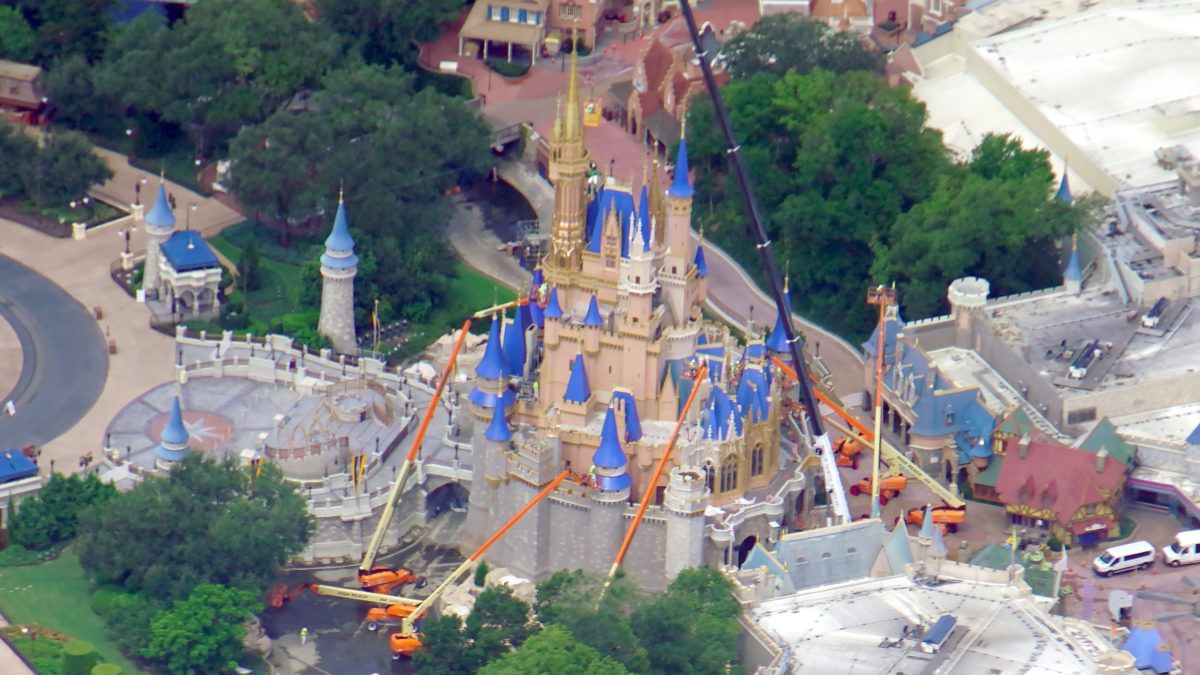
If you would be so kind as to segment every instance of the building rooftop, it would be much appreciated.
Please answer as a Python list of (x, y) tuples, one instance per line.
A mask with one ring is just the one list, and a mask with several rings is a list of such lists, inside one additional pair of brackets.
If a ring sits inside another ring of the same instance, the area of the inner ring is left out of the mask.
[(1183, 449), (1189, 436), (1200, 424), (1200, 401), (1183, 405), (1113, 418), (1110, 420), (1123, 438), (1137, 445), (1155, 445)]
[[(1200, 343), (1200, 311), (1200, 299), (1194, 298), (1185, 302), (1194, 311), (1176, 314), (1176, 322), (1163, 337), (1138, 332), (1140, 312), (1125, 305), (1114, 291), (1090, 291), (1078, 296), (1055, 292), (988, 305), (989, 322), (993, 331), (1059, 388), (1090, 390), (1115, 388), (1127, 383), (1141, 384), (1177, 376), (1184, 372), (1196, 372), (1195, 346)], [(1074, 359), (1092, 341), (1098, 341), (1103, 352), (1101, 358), (1090, 367), (1086, 377), (1080, 380), (1069, 379), (1067, 373)]]
[[(1012, 589), (1004, 584), (952, 580), (937, 586), (918, 585), (904, 576), (851, 581), (764, 602), (748, 612), (752, 620), (785, 650), (792, 668), (802, 666), (803, 672), (874, 673), (923, 673), (940, 666), (940, 672), (986, 673), (993, 674), (1095, 672), (1093, 654), (1062, 627), (1049, 620), (1033, 599), (1012, 596)], [(922, 653), (914, 639), (900, 640), (905, 630), (920, 625), (929, 627), (947, 613), (957, 618), (957, 627), (941, 651), (934, 655)]]
[(186, 230), (173, 233), (161, 246), (163, 256), (176, 272), (181, 272), (220, 267), (220, 263), (207, 243), (199, 233), (195, 231)]

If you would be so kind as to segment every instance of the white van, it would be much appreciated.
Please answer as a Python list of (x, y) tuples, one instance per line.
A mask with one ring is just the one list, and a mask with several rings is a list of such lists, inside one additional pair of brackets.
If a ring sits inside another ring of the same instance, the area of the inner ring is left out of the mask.
[(1156, 549), (1148, 542), (1144, 540), (1111, 547), (1093, 561), (1093, 567), (1096, 573), (1104, 577), (1134, 569), (1147, 569), (1153, 564), (1156, 558)]
[(1200, 563), (1200, 530), (1191, 530), (1178, 533), (1174, 541), (1162, 549), (1164, 562), (1171, 566), (1178, 566), (1184, 564)]

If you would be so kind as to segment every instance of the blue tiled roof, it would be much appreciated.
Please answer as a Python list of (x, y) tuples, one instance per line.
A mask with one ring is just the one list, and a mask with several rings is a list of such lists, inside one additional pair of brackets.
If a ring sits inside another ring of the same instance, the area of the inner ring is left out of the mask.
[(1078, 256), (1077, 248), (1073, 244), (1067, 267), (1064, 272), (1064, 280), (1078, 281), (1082, 279), (1081, 267)]
[(531, 324), (540, 328), (544, 326), (545, 318), (543, 309), (536, 302), (532, 300), (526, 307), (529, 314)]
[(0, 483), (5, 483), (38, 475), (38, 466), (18, 450), (9, 450), (0, 453)]
[(576, 403), (584, 403), (590, 398), (591, 394), (583, 358), (581, 354), (577, 354), (571, 370), (570, 378), (564, 396), (564, 400)]
[(531, 297), (537, 294), (537, 290), (544, 282), (544, 275), (543, 270), (539, 267), (533, 272), (531, 286)]
[(216, 256), (200, 234), (195, 231), (175, 231), (161, 246), (161, 252), (170, 266), (178, 272), (202, 269), (219, 268), (220, 264)]
[(1059, 187), (1055, 195), (1056, 200), (1070, 204), (1074, 201), (1069, 185), (1067, 173), (1064, 167), (1064, 169)]
[(331, 252), (335, 251), (340, 252), (353, 251), (354, 243), (349, 231), (348, 224), (346, 216), (344, 203), (340, 201), (332, 230), (325, 242), (326, 249)]
[(595, 466), (606, 469), (616, 469), (627, 465), (627, 459), (621, 448), (613, 409), (610, 406), (607, 410), (601, 433), (601, 441), (597, 450), (593, 455), (592, 462)]
[(636, 401), (631, 393), (623, 391), (618, 391), (613, 393), (613, 398), (624, 401), (625, 418), (626, 438), (626, 442), (635, 442), (641, 439), (643, 435), (637, 410)]
[[(765, 344), (767, 349), (774, 352), (786, 352), (790, 351), (787, 341), (784, 323), (784, 316), (777, 314), (777, 320), (774, 328), (766, 339)], [(785, 293), (785, 304), (790, 310), (790, 294)]]
[(1186, 440), (1187, 443), (1193, 445), (1200, 445), (1200, 425), (1197, 426), (1188, 436)]
[(1152, 670), (1158, 673), (1167, 673), (1173, 671), (1173, 656), (1171, 651), (1160, 651), (1159, 647), (1164, 641), (1160, 633), (1155, 629), (1148, 630), (1135, 626), (1122, 646), (1121, 650), (1130, 653), (1135, 659), (1135, 668), (1139, 670)]
[(599, 312), (597, 299), (595, 295), (592, 294), (586, 316), (583, 322), (585, 326), (600, 326), (603, 322), (602, 318)]
[(516, 376), (524, 375), (526, 356), (526, 346), (527, 310), (523, 307), (518, 307), (513, 319), (506, 327), (502, 349), (508, 372)]
[(505, 417), (505, 405), (494, 406), (492, 420), (485, 433), (485, 437), (489, 440), (497, 442), (507, 441), (511, 439), (512, 434)]
[(146, 214), (145, 219), (148, 225), (158, 227), (174, 227), (176, 223), (176, 219), (170, 209), (164, 185), (160, 182), (155, 202), (149, 213)]
[(506, 365), (502, 355), (500, 320), (494, 316), (484, 355), (476, 369), (476, 375), (481, 378), (494, 380), (504, 377), (506, 373)]
[(597, 475), (596, 479), (600, 489), (607, 491), (617, 491), (630, 487), (632, 480), (628, 473), (623, 473), (617, 476), (609, 476)]
[(705, 437), (720, 440), (725, 440), (730, 437), (730, 431), (736, 436), (742, 435), (742, 418), (735, 413), (734, 405), (726, 393), (721, 388), (714, 388), (710, 397), (703, 426), (705, 427)]
[(769, 385), (763, 372), (755, 368), (746, 368), (743, 373), (736, 392), (738, 408), (742, 418), (749, 416), (752, 422), (758, 422), (765, 419), (769, 411), (769, 403), (768, 399)]
[(705, 257), (703, 245), (698, 246), (694, 260), (697, 270), (697, 277), (702, 278), (708, 276), (709, 272)]
[[(897, 307), (893, 306), (885, 316), (885, 328), (884, 335), (885, 347), (884, 351), (885, 361), (895, 352), (896, 335), (903, 330), (904, 323)], [(876, 357), (879, 332), (878, 322), (873, 329), (869, 338), (862, 346), (869, 356)]]
[(190, 438), (182, 421), (181, 410), (178, 396), (175, 396), (173, 400), (170, 414), (167, 422), (161, 434), (161, 438), (162, 442), (178, 445), (187, 443)]
[(649, 205), (648, 190), (647, 186), (643, 185), (640, 199), (638, 217), (638, 223), (640, 227), (640, 236), (642, 240), (643, 251), (651, 251), (650, 243), (652, 235), (651, 236)]
[(544, 317), (554, 319), (561, 318), (563, 314), (558, 298), (557, 287), (551, 289), (548, 300), (547, 305), (543, 311)]
[(674, 197), (691, 197), (693, 193), (688, 176), (689, 170), (686, 146), (686, 139), (681, 139), (678, 150), (674, 171), (674, 176), (672, 185), (668, 191), (668, 194)]
[(635, 208), (633, 196), (628, 192), (611, 188), (599, 190), (587, 209), (589, 239), (588, 251), (600, 254), (604, 224), (610, 212), (615, 211), (618, 219), (621, 249), (620, 254), (622, 258), (628, 258), (628, 244), (630, 228), (634, 221)]

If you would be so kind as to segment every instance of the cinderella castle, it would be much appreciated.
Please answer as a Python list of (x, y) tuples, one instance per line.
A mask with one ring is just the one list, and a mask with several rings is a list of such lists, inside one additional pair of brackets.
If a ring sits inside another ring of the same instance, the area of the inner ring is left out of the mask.
[(698, 388), (667, 467), (651, 494), (652, 502), (622, 567), (647, 589), (661, 589), (684, 567), (735, 563), (757, 541), (775, 541), (803, 507), (805, 479), (791, 453), (780, 453), (786, 383), (771, 364), (771, 357), (788, 360), (780, 323), (767, 337), (740, 342), (724, 327), (703, 320), (708, 270), (703, 247), (691, 235), (692, 192), (685, 141), (681, 141), (671, 186), (663, 190), (655, 173), (636, 191), (611, 176), (588, 183), (593, 164), (584, 141), (577, 64), (573, 56), (568, 89), (551, 132), (549, 174), (556, 198), (549, 244), (525, 305), (495, 319), (468, 399), (473, 422), (473, 477), (463, 548), (472, 551), (566, 468), (581, 479), (565, 481), (491, 548), (486, 558), (536, 582), (563, 568), (608, 571), (687, 399)]

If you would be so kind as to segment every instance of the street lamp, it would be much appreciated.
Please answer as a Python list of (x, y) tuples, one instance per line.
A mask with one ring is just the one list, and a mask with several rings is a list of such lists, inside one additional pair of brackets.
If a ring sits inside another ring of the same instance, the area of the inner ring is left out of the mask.
[(138, 229), (134, 226), (129, 227), (119, 231), (119, 235), (124, 239), (125, 245), (125, 254), (128, 255), (131, 253), (130, 246), (131, 234)]
[(193, 202), (189, 204), (189, 211), (188, 209), (186, 224), (185, 229), (190, 230), (190, 219), (192, 212), (197, 211), (198, 205)]

